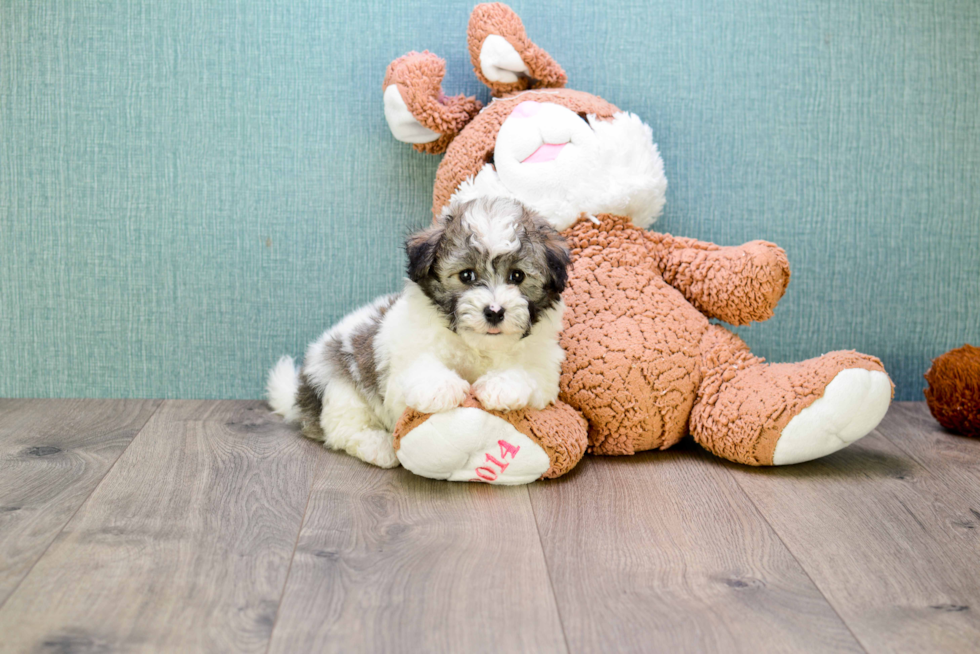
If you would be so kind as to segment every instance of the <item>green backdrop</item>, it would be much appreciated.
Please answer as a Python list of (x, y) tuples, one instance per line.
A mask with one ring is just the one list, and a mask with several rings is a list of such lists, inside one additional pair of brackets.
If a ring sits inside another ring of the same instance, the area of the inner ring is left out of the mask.
[[(447, 92), (487, 94), (473, 76), (464, 47), (470, 4), (417, 0), (209, 0), (4, 0), (0, 5), (0, 396), (260, 397), (265, 371), (281, 353), (301, 354), (308, 342), (355, 305), (400, 287), (402, 235), (426, 222), (437, 161), (393, 140), (383, 119), (380, 84), (387, 63), (408, 50), (429, 49), (448, 59)], [(980, 4), (974, 0), (576, 0), (548, 3), (513, 0), (530, 32), (569, 72), (570, 86), (596, 93), (648, 120), (664, 153), (670, 186), (661, 230), (729, 245), (761, 237), (785, 247), (794, 279), (773, 320), (739, 331), (757, 353), (775, 361), (796, 360), (844, 347), (882, 357), (902, 399), (919, 399), (929, 359), (956, 345), (980, 340)]]

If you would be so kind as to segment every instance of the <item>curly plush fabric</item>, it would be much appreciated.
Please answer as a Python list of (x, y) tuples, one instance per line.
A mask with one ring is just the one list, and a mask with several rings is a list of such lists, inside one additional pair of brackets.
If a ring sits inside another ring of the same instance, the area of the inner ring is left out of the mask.
[[(468, 47), (476, 76), (491, 89), (492, 94), (498, 97), (506, 94), (525, 90), (531, 87), (533, 80), (535, 88), (552, 88), (563, 87), (567, 81), (567, 77), (563, 69), (553, 60), (549, 54), (531, 41), (528, 37), (519, 16), (506, 5), (499, 3), (485, 3), (477, 6), (471, 14), (468, 29)], [(494, 82), (484, 76), (480, 62), (480, 53), (485, 40), (490, 34), (502, 37), (519, 53), (531, 76), (521, 76), (515, 83)]]
[[(586, 422), (579, 413), (567, 405), (559, 401), (540, 411), (535, 411), (528, 409), (510, 412), (490, 411), (487, 412), (506, 421), (545, 450), (551, 463), (549, 468), (541, 478), (553, 478), (563, 475), (574, 467), (586, 452), (588, 443)], [(400, 447), (402, 437), (429, 419), (432, 414), (425, 414), (409, 409), (401, 416), (394, 430), (394, 445), (396, 452)], [(460, 407), (485, 409), (476, 397), (471, 394)]]
[(754, 321), (763, 321), (772, 317), (774, 308), (783, 295), (790, 280), (790, 271), (788, 261), (783, 250), (774, 244), (763, 241), (753, 241), (737, 247), (720, 247), (714, 244), (663, 234), (649, 233), (648, 237), (655, 245), (653, 252), (665, 281), (678, 290), (704, 315), (735, 325), (747, 325)]
[(926, 400), (932, 414), (943, 427), (965, 436), (980, 437), (980, 349), (967, 344), (937, 357), (925, 375), (928, 387), (925, 391)]
[(753, 356), (742, 340), (722, 327), (711, 325), (703, 340), (701, 364), (702, 382), (691, 416), (690, 432), (699, 444), (720, 457), (752, 466), (772, 465), (777, 440), (790, 420), (822, 396), (826, 387), (839, 372), (848, 369), (861, 369), (884, 372), (883, 366), (877, 358), (851, 351), (832, 352), (820, 357), (793, 364), (763, 364), (763, 359)]
[(445, 73), (445, 61), (436, 55), (424, 51), (409, 53), (392, 62), (387, 68), (383, 83), (383, 90), (395, 84), (412, 115), (425, 127), (442, 135), (436, 141), (414, 145), (415, 149), (422, 153), (439, 154), (445, 152), (450, 143), (458, 133), (481, 109), (482, 105), (476, 98), (462, 95), (447, 97), (442, 93), (441, 86)]
[(666, 284), (658, 270), (645, 233), (620, 216), (600, 215), (598, 226), (584, 219), (565, 232), (573, 256), (565, 296), (565, 325), (561, 343), (566, 352), (561, 381), (561, 399), (582, 412), (589, 424), (590, 450), (598, 454), (629, 454), (643, 450), (669, 447), (686, 434), (687, 421), (699, 382), (697, 366), (700, 338), (709, 325), (707, 318), (694, 309), (679, 291)]
[[(824, 388), (841, 370), (857, 368), (884, 371), (879, 360), (854, 352), (836, 352), (796, 364), (764, 365), (737, 336), (722, 327), (709, 324), (706, 314), (744, 323), (767, 318), (785, 290), (790, 273), (782, 249), (761, 241), (727, 248), (640, 230), (623, 217), (600, 215), (598, 225), (584, 219), (565, 232), (573, 257), (566, 297), (565, 329), (561, 340), (566, 353), (561, 382), (561, 399), (582, 412), (589, 424), (590, 451), (599, 454), (631, 454), (637, 451), (668, 448), (690, 431), (702, 446), (725, 458), (751, 465), (771, 465), (777, 437), (790, 420), (822, 395)], [(665, 274), (678, 286), (667, 284)]]

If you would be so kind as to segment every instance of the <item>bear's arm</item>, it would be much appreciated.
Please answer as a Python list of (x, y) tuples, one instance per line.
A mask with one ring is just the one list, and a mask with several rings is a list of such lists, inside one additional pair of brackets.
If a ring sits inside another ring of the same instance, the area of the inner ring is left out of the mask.
[(697, 309), (710, 318), (715, 318), (733, 325), (746, 325), (753, 321), (763, 321), (771, 317), (789, 282), (790, 271), (785, 252), (774, 244), (763, 241), (753, 241), (739, 246), (721, 247), (712, 243), (652, 232), (646, 232), (651, 252), (665, 281), (680, 291)]

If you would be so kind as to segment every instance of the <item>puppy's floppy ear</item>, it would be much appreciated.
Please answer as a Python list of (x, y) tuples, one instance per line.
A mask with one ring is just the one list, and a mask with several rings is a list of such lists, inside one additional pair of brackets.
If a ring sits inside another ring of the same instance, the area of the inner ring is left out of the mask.
[(410, 235), (406, 240), (405, 247), (408, 260), (407, 273), (410, 280), (416, 283), (421, 283), (431, 274), (438, 247), (445, 232), (447, 220), (441, 218), (437, 223), (430, 227)]
[(544, 248), (549, 275), (548, 290), (560, 294), (564, 291), (568, 277), (567, 268), (571, 261), (570, 254), (566, 241), (562, 235), (556, 230), (541, 216), (531, 212), (532, 220), (539, 240)]
[(568, 278), (567, 267), (570, 263), (570, 254), (564, 239), (559, 233), (549, 226), (553, 236), (546, 241), (545, 245), (551, 285), (556, 293), (560, 294), (564, 291)]

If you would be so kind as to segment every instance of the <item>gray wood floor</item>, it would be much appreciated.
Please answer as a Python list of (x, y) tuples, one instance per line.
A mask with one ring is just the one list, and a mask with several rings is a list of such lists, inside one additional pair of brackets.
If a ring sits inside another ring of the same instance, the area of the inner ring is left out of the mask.
[(0, 652), (241, 652), (366, 652), (855, 651), (877, 652), (980, 651), (980, 442), (951, 435), (938, 428), (922, 403), (896, 403), (878, 430), (854, 446), (820, 461), (782, 469), (747, 469), (718, 460), (691, 445), (629, 458), (589, 458), (564, 479), (515, 488), (433, 482), (400, 470), (382, 471), (304, 440), (257, 402), (186, 401), (0, 400)]

